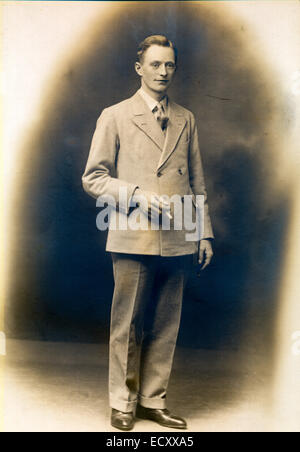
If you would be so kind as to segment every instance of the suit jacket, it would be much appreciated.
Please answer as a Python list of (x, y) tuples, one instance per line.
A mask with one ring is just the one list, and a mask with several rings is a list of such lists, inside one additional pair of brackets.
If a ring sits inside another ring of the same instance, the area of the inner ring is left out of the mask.
[[(121, 216), (128, 216), (130, 212), (130, 200), (136, 188), (155, 192), (161, 195), (192, 195), (195, 204), (196, 195), (204, 195), (204, 228), (202, 238), (213, 238), (213, 234), (208, 209), (206, 191), (199, 147), (197, 129), (193, 113), (169, 100), (169, 119), (166, 136), (149, 108), (138, 92), (132, 97), (103, 110), (98, 120), (91, 146), (89, 157), (83, 177), (83, 186), (86, 192), (95, 198), (108, 195), (119, 201), (119, 188), (127, 189), (126, 210), (116, 210), (117, 226)], [(109, 228), (106, 250), (112, 252), (169, 256), (175, 256), (197, 253), (199, 243), (186, 241), (186, 230), (163, 230), (160, 226), (157, 231), (150, 228), (146, 230), (126, 230)]]

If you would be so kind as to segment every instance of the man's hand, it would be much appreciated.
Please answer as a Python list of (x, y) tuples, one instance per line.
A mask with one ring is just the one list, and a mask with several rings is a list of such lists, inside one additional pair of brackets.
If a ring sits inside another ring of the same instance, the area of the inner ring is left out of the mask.
[(161, 197), (157, 193), (148, 191), (141, 190), (137, 188), (132, 198), (132, 202), (137, 205), (138, 205), (141, 210), (147, 215), (151, 215), (151, 212), (155, 216), (161, 215), (163, 210), (168, 215), (167, 209), (169, 208), (169, 204)]
[(198, 261), (201, 266), (202, 264), (201, 270), (204, 270), (210, 263), (212, 259), (213, 255), (213, 251), (212, 246), (210, 240), (202, 240), (200, 241), (199, 252)]

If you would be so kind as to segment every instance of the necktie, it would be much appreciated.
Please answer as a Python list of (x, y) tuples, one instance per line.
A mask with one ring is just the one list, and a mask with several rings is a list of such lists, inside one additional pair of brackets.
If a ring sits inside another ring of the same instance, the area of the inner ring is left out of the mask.
[(157, 121), (158, 121), (163, 131), (167, 128), (167, 124), (169, 119), (166, 115), (164, 109), (163, 105), (160, 103), (159, 102), (153, 110), (153, 112)]

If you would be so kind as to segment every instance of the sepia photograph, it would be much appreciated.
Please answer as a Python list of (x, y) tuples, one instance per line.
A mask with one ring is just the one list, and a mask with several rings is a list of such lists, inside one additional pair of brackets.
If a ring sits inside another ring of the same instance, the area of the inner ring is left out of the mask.
[(300, 16), (299, 0), (155, 1), (5, 1), (1, 1), (1, 145), (0, 400), (0, 432), (105, 432), (104, 447), (150, 448), (155, 447), (200, 447), (199, 432), (300, 432)]

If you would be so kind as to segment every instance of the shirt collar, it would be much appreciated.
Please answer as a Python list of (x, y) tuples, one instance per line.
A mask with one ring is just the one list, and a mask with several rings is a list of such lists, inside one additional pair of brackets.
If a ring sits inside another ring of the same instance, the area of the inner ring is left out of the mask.
[[(138, 91), (141, 96), (144, 100), (152, 112), (159, 102), (150, 96), (145, 90), (141, 87)], [(163, 106), (166, 113), (167, 112), (168, 104), (168, 96), (166, 95), (160, 102)]]

